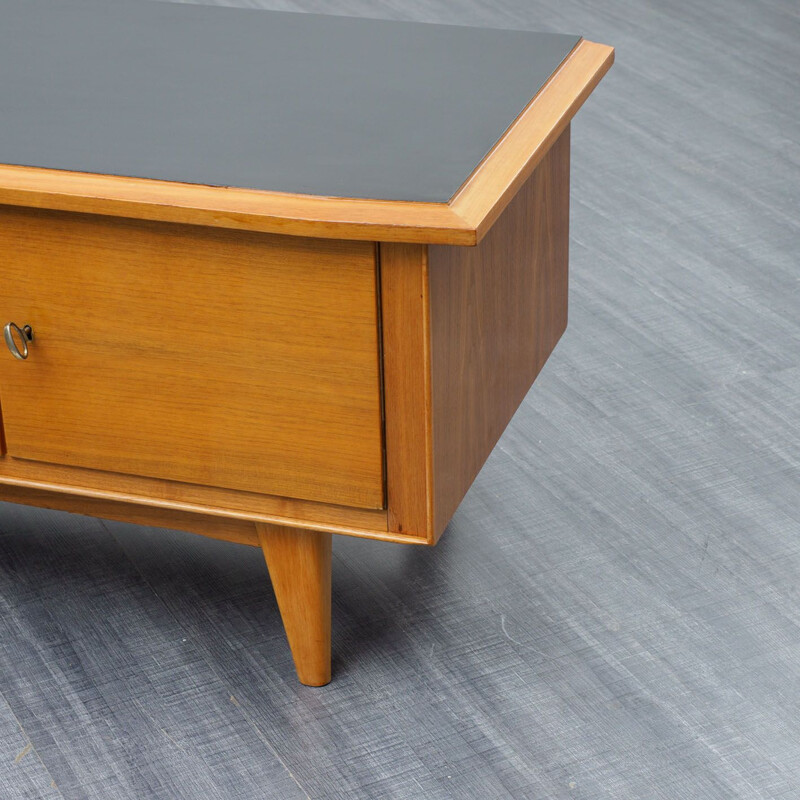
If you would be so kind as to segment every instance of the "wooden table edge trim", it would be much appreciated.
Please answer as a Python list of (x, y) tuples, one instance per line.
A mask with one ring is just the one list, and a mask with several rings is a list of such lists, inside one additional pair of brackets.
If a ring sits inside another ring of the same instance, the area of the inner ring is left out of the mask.
[(243, 230), (322, 238), (474, 245), (477, 234), (448, 204), (314, 196), (202, 185), (0, 164), (0, 204)]
[(314, 520), (270, 514), (171, 500), (166, 500), (110, 490), (101, 490), (74, 485), (60, 484), (30, 479), (12, 478), (2, 476), (0, 480), (0, 502), (3, 501), (3, 486), (9, 486), (57, 495), (77, 496), (137, 506), (183, 512), (210, 517), (217, 517), (249, 522), (304, 529), (406, 544), (428, 544), (426, 537), (407, 534), (397, 534), (385, 528), (368, 529)]
[(481, 240), (569, 123), (614, 62), (615, 48), (581, 39), (540, 91), (525, 108), (450, 201), (450, 206), (476, 233), (476, 243)]
[(448, 203), (420, 202), (316, 196), (194, 184), (13, 165), (0, 164), (0, 204), (311, 237), (429, 244), (476, 245), (612, 64), (614, 52), (612, 47), (581, 40)]

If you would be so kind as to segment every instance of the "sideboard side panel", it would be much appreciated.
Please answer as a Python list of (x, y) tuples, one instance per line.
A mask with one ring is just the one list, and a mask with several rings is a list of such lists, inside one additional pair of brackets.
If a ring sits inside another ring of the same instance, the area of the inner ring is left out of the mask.
[(568, 126), (478, 246), (473, 248), (435, 245), (428, 248), (431, 336), (431, 361), (435, 537), (441, 534), (561, 336), (567, 325), (569, 188), (569, 130)]

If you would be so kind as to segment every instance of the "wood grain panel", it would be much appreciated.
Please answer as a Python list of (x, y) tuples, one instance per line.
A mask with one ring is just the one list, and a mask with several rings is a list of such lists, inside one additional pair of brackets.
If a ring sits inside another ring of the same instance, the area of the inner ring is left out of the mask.
[[(133, 506), (149, 506), (158, 509), (242, 520), (300, 527), (360, 537), (384, 539), (390, 541), (418, 541), (407, 537), (387, 532), (387, 511), (364, 509), (171, 481), (16, 459), (6, 456), (0, 460), (0, 500), (8, 487), (47, 492), (59, 497), (73, 494), (80, 498)], [(65, 510), (81, 512), (70, 505)], [(62, 505), (47, 506), (59, 509)]]
[(374, 245), (366, 243), (316, 240), (11, 208), (0, 211), (0, 250), (4, 255), (4, 281), (0, 291), (1, 320), (33, 325), (35, 339), (27, 362), (0, 356), (0, 389), (8, 454), (12, 457), (367, 508), (383, 507), (382, 450)]
[(385, 243), (380, 246), (380, 261), (384, 383), (388, 526), (390, 531), (429, 538), (432, 527), (432, 471), (430, 355), (427, 248), (422, 245)]
[(20, 486), (0, 485), (0, 501), (15, 503), (63, 511), (146, 526), (182, 530), (232, 542), (259, 547), (259, 542), (254, 524), (250, 521), (178, 510), (110, 500), (100, 497), (87, 497), (75, 494), (60, 493)]
[(569, 191), (569, 127), (565, 130), (477, 248), (428, 247), (430, 298), (433, 449), (436, 536), (440, 535), (566, 327), (567, 319)]

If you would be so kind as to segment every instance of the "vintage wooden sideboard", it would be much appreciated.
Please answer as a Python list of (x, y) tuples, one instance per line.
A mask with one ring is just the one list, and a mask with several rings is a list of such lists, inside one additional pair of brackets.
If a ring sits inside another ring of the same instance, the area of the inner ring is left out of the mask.
[(0, 500), (183, 530), (262, 547), (301, 682), (318, 686), (330, 681), (331, 543), (333, 534), (434, 545), (567, 325), (570, 120), (613, 62), (613, 49), (578, 37), (160, 3), (109, 4), (101, 0), (0, 0), (0, 319), (8, 351), (0, 359)]

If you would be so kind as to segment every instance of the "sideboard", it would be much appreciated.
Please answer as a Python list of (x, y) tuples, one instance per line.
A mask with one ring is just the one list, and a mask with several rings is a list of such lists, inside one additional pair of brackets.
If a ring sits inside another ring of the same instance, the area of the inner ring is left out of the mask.
[(570, 120), (613, 62), (613, 49), (578, 37), (148, 2), (116, 5), (96, 0), (0, 0), (0, 254), (4, 276), (0, 292), (0, 320), (7, 350), (0, 360), (0, 500), (198, 533), (262, 548), (301, 683), (321, 686), (331, 678), (331, 542), (334, 534), (434, 546), (567, 325)]

